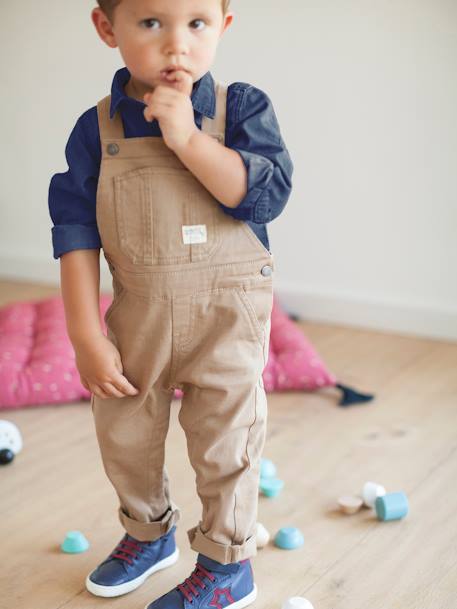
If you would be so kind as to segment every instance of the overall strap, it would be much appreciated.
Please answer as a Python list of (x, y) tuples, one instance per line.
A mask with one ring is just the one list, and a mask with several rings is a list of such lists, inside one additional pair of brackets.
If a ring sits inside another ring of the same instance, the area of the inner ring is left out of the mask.
[(202, 122), (202, 131), (218, 140), (220, 143), (225, 144), (226, 113), (227, 93), (228, 86), (224, 83), (219, 81), (215, 83), (216, 104), (215, 115), (213, 119), (203, 115)]
[(99, 101), (97, 107), (100, 136), (101, 141), (112, 139), (124, 139), (124, 130), (122, 120), (119, 111), (116, 111), (112, 119), (110, 117), (111, 94)]

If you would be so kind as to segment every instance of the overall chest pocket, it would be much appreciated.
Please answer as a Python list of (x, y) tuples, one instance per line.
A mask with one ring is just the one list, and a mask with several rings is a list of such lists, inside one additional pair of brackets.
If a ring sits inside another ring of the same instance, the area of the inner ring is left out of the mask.
[(116, 226), (120, 250), (132, 263), (142, 265), (160, 265), (186, 263), (209, 259), (220, 243), (218, 227), (218, 214), (223, 213), (214, 197), (188, 170), (175, 168), (145, 167), (132, 170), (114, 177), (114, 199)]

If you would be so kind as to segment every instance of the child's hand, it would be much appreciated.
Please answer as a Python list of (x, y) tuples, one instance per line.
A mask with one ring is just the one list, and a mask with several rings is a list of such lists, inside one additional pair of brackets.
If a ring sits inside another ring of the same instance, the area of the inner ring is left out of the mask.
[(120, 355), (118, 350), (113, 344), (105, 335), (101, 334), (95, 338), (75, 346), (76, 362), (77, 368), (80, 374), (81, 382), (85, 388), (99, 397), (104, 399), (112, 397), (121, 398), (127, 396), (132, 396), (138, 394), (138, 390), (134, 387), (122, 373), (123, 369)]
[(175, 70), (167, 75), (164, 79), (164, 85), (158, 85), (153, 92), (144, 95), (144, 102), (147, 106), (144, 110), (145, 119), (150, 122), (156, 118), (159, 122), (160, 128), (166, 145), (173, 150), (186, 146), (191, 136), (197, 129), (194, 119), (194, 112), (190, 96), (193, 84), (191, 75), (182, 70)]

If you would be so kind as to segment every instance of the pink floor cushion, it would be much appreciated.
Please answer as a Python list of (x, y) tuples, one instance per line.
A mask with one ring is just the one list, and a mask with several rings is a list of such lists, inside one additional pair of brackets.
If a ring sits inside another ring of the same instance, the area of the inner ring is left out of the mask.
[(263, 374), (263, 378), (266, 391), (301, 390), (312, 391), (323, 387), (336, 385), (336, 377), (330, 373), (312, 345), (297, 325), (287, 315), (281, 308), (275, 297), (273, 307), (271, 321), (270, 348), (268, 362)]
[[(60, 296), (43, 300), (12, 303), (0, 308), (0, 408), (15, 408), (64, 403), (90, 399), (90, 393), (82, 386), (75, 362), (74, 352), (66, 331), (63, 302)], [(263, 378), (266, 391), (304, 390), (310, 391), (327, 386), (334, 386), (342, 390), (343, 396), (340, 405), (369, 401), (373, 396), (360, 394), (338, 383), (299, 328), (283, 311), (275, 298), (272, 315), (269, 359), (263, 374)], [(111, 301), (111, 295), (101, 295), (100, 306), (102, 319)], [(176, 390), (176, 397), (181, 397), (181, 393)]]
[[(82, 386), (75, 362), (74, 351), (66, 331), (63, 302), (60, 296), (43, 300), (12, 303), (0, 308), (0, 408), (14, 408), (72, 402), (90, 398), (90, 393)], [(101, 299), (101, 310), (104, 314), (112, 298), (104, 295)]]

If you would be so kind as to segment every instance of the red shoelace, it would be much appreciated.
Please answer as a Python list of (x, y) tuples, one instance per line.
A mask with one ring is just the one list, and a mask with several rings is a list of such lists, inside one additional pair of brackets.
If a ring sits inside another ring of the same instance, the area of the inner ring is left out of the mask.
[(130, 564), (133, 564), (133, 560), (129, 556), (133, 556), (133, 559), (137, 558), (138, 554), (144, 552), (141, 546), (141, 542), (137, 542), (132, 539), (124, 538), (118, 545), (115, 549), (111, 556), (113, 558), (117, 558), (126, 561)]
[[(196, 563), (196, 566), (190, 577), (186, 579), (183, 583), (177, 586), (177, 589), (183, 594), (186, 599), (192, 603), (193, 594), (195, 598), (199, 596), (199, 593), (196, 587), (197, 585), (202, 589), (206, 589), (206, 586), (200, 577), (207, 578), (212, 582), (216, 579), (213, 575), (204, 568), (200, 563)], [(185, 589), (186, 585), (189, 591)]]

